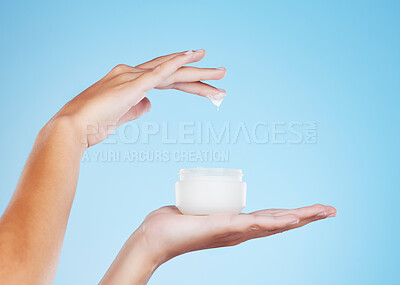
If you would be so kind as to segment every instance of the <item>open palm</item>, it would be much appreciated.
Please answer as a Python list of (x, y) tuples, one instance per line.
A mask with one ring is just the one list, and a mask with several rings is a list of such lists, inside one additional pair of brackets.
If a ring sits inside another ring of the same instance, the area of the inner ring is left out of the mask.
[(285, 231), (303, 226), (311, 222), (330, 217), (336, 216), (336, 209), (330, 206), (326, 206), (318, 204), (312, 206), (295, 209), (274, 209), (262, 210), (246, 214), (236, 214), (226, 213), (214, 214), (206, 216), (198, 216), (184, 215), (174, 206), (166, 206), (154, 211), (148, 215), (142, 224), (141, 227), (146, 236), (147, 241), (155, 251), (163, 253), (163, 259), (167, 260), (181, 254), (191, 251), (212, 248), (236, 245), (245, 241), (256, 238), (264, 237)]

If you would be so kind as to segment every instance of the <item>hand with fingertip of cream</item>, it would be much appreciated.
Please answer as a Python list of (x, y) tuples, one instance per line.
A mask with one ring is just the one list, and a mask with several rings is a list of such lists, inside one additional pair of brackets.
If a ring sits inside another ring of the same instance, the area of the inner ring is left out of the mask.
[(88, 147), (97, 144), (105, 139), (119, 126), (129, 121), (139, 118), (151, 109), (151, 104), (145, 94), (152, 89), (174, 89), (198, 95), (210, 99), (213, 104), (219, 106), (226, 95), (225, 90), (214, 87), (201, 81), (210, 80), (220, 80), (225, 76), (226, 72), (225, 68), (199, 68), (185, 65), (202, 60), (205, 56), (205, 50), (201, 49), (194, 51), (189, 51), (162, 56), (135, 66), (130, 66), (122, 64), (116, 66), (103, 78), (77, 96), (65, 105), (50, 121), (48, 125), (51, 125), (54, 121), (67, 118), (74, 121), (84, 131), (82, 140)]

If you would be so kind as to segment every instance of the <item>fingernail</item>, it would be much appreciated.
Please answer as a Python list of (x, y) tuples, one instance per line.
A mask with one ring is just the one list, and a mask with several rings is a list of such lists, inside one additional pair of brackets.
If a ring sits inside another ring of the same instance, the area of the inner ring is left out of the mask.
[(226, 90), (218, 88), (216, 89), (222, 93), (225, 93), (226, 95)]
[(324, 212), (322, 212), (318, 214), (317, 217), (324, 217), (328, 215)]
[(225, 68), (223, 67), (220, 67), (215, 69), (219, 70), (225, 70)]
[(197, 49), (199, 50), (195, 50), (194, 52), (199, 53), (201, 53), (205, 51), (204, 49)]
[(295, 225), (299, 223), (299, 219), (298, 219), (294, 221), (289, 224), (290, 225)]
[(184, 54), (187, 54), (188, 55), (193, 53), (193, 51), (191, 50), (186, 51)]

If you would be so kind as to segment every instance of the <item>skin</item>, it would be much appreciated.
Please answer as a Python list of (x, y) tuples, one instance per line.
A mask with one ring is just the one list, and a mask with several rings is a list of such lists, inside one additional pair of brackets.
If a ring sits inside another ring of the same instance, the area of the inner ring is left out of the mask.
[[(226, 92), (200, 81), (207, 80), (217, 80), (223, 78), (226, 72), (224, 68), (197, 68), (184, 65), (200, 61), (205, 55), (204, 49), (173, 54), (157, 58), (137, 66), (118, 65), (103, 78), (70, 101), (40, 130), (11, 200), (0, 220), (0, 284), (51, 284), (55, 276), (70, 211), (75, 194), (81, 158), (87, 148), (103, 141), (120, 125), (140, 117), (149, 111), (151, 107), (150, 101), (145, 96), (150, 89), (175, 89), (205, 97), (217, 95)], [(173, 206), (161, 208), (149, 214), (141, 225), (127, 241), (101, 282), (101, 284), (145, 284), (158, 266), (177, 255), (196, 250), (234, 245), (250, 239), (266, 236), (304, 225), (315, 220), (336, 215), (336, 210), (330, 206), (314, 205), (314, 206), (292, 210), (264, 210), (248, 214), (234, 215), (227, 213), (204, 216), (184, 216)]]
[(188, 252), (205, 249), (233, 246), (251, 239), (264, 237), (300, 227), (315, 221), (336, 216), (336, 208), (317, 204), (312, 206), (295, 209), (269, 209), (246, 214), (239, 214), (223, 213), (206, 216), (193, 216), (181, 214), (175, 206), (166, 206), (154, 211), (148, 215), (140, 226), (129, 238), (121, 250), (106, 274), (99, 284), (146, 284), (156, 269), (163, 263), (177, 256)]

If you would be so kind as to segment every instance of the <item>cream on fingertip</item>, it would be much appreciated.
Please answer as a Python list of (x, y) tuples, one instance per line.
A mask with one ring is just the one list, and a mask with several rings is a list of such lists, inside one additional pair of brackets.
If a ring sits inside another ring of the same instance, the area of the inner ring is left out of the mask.
[(214, 95), (207, 95), (206, 98), (207, 98), (217, 107), (217, 111), (219, 111), (219, 108), (222, 103), (223, 100), (226, 96), (226, 92), (222, 89), (217, 89), (220, 91), (224, 91)]

